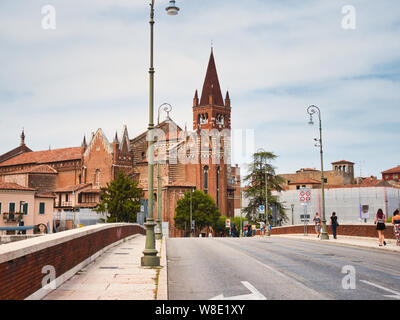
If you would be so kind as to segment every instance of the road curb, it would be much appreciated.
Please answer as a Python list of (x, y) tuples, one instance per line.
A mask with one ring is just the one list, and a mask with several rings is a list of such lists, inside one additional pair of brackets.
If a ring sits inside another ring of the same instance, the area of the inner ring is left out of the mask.
[[(367, 248), (380, 251), (384, 250), (385, 251), (389, 251), (393, 252), (400, 253), (399, 249), (395, 247), (390, 247), (386, 246), (382, 247), (378, 247), (378, 243), (376, 247), (375, 247), (368, 244), (350, 243), (338, 241), (337, 240), (333, 241), (322, 241), (319, 239), (313, 238), (303, 237), (292, 235), (276, 235), (272, 237), (280, 237), (284, 238), (293, 239), (305, 240), (328, 244), (336, 244), (346, 246), (363, 248)], [(354, 240), (361, 240), (364, 238), (357, 237), (353, 237)], [(352, 237), (347, 236), (346, 239), (352, 239)]]
[(167, 270), (166, 249), (166, 239), (164, 236), (161, 241), (161, 257), (160, 264), (162, 267), (159, 271), (158, 284), (156, 300), (168, 300), (168, 293), (167, 274)]

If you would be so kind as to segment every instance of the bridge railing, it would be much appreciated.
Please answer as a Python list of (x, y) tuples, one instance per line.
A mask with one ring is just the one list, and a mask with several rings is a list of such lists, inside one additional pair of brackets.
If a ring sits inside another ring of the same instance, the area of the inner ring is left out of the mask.
[(111, 224), (99, 224), (52, 234), (16, 242), (0, 245), (0, 300), (40, 299), (59, 286), (92, 261), (110, 247), (119, 243), (125, 239), (137, 234), (145, 234), (145, 229), (138, 224), (115, 223)]
[[(345, 236), (366, 237), (377, 238), (376, 224), (345, 224), (340, 224), (337, 228), (337, 234)], [(278, 234), (304, 234), (304, 224), (299, 224), (297, 225), (292, 225), (288, 226), (276, 227), (272, 228), (270, 232), (271, 235)], [(395, 239), (395, 237), (392, 224), (386, 222), (386, 229), (384, 230), (384, 234), (385, 238), (391, 239)], [(307, 224), (307, 230), (308, 234), (316, 234), (314, 224)], [(332, 229), (327, 223), (327, 230), (328, 234), (332, 235)]]

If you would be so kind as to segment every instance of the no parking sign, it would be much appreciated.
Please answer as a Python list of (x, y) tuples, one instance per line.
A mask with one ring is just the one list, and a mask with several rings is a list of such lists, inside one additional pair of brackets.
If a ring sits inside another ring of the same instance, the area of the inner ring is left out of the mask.
[(311, 192), (310, 188), (304, 187), (299, 189), (299, 198), (301, 205), (310, 205), (311, 201)]

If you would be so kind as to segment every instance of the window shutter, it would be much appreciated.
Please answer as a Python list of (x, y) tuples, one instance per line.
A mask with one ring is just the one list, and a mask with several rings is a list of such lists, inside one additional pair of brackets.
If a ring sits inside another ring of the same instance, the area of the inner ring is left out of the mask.
[(45, 203), (43, 202), (42, 201), (39, 205), (39, 214), (44, 214), (45, 212)]
[(23, 212), (26, 216), (28, 213), (28, 203), (24, 203), (23, 206)]

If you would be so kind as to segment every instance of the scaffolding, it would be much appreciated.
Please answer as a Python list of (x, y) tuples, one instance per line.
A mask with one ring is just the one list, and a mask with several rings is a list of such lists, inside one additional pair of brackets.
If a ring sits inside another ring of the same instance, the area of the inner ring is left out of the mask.
[[(377, 210), (381, 208), (388, 218), (392, 216), (394, 210), (400, 207), (400, 188), (384, 187), (345, 187), (343, 188), (325, 188), (325, 212), (327, 223), (329, 223), (329, 219), (333, 211), (337, 214), (339, 223), (373, 223)], [(294, 204), (293, 212), (294, 224), (302, 224), (300, 215), (304, 214), (303, 207), (300, 202), (299, 190), (289, 190), (280, 192), (273, 191), (273, 195), (278, 196), (283, 203), (288, 220), (285, 225), (292, 225), (292, 211), (291, 204)], [(322, 212), (321, 189), (311, 189), (311, 202), (307, 209), (307, 213), (310, 214), (311, 220), (317, 211), (321, 217)]]

